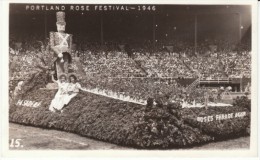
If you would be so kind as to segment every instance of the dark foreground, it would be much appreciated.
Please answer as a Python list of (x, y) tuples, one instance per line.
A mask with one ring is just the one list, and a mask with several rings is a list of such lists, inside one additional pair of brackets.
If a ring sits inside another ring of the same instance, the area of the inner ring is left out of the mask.
[[(106, 149), (123, 149), (121, 150), (131, 149), (132, 151), (133, 148), (124, 147), (117, 145), (96, 140), (80, 136), (76, 134), (64, 132), (62, 131), (52, 130), (33, 127), (21, 125), (10, 123), (9, 132), (9, 136), (11, 142), (11, 139), (21, 139), (20, 141), (21, 145), (18, 147), (9, 148), (11, 149), (28, 150), (40, 150), (44, 149), (57, 150), (92, 150), (101, 149), (99, 150)], [(214, 142), (200, 146), (185, 149), (185, 150), (192, 149), (200, 149), (217, 150), (222, 149), (220, 150), (227, 149), (249, 149), (250, 145), (250, 137), (240, 137), (240, 138), (228, 140), (220, 142)]]

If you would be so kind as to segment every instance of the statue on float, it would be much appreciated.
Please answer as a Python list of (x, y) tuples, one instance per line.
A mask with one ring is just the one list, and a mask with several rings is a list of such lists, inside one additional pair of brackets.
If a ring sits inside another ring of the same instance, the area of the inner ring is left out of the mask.
[(55, 56), (57, 56), (57, 58), (54, 63), (55, 70), (57, 78), (58, 77), (60, 77), (60, 75), (68, 75), (69, 73), (69, 66), (72, 62), (71, 54), (72, 46), (72, 34), (65, 33), (66, 22), (65, 21), (65, 13), (60, 11), (56, 13), (57, 20), (56, 24), (57, 28), (57, 32), (50, 32), (50, 43), (51, 49), (55, 52)]

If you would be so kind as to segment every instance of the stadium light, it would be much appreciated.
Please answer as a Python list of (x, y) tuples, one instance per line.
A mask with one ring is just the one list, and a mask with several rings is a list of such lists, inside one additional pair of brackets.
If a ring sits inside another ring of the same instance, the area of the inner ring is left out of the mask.
[(241, 42), (242, 36), (242, 27), (241, 22), (242, 24), (242, 18), (240, 13), (237, 13), (239, 22), (238, 28), (239, 26), (239, 34), (238, 32), (239, 36), (239, 42)]

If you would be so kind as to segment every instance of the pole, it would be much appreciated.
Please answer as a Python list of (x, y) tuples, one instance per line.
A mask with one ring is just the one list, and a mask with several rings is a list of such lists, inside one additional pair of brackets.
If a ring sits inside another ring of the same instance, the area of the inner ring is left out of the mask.
[(156, 39), (155, 32), (156, 34), (155, 30), (156, 28), (155, 24), (156, 26), (155, 21), (155, 14), (153, 14), (153, 45), (155, 48), (155, 37)]
[(195, 33), (194, 38), (194, 42), (195, 56), (197, 53), (197, 15), (195, 15), (195, 19), (194, 30), (194, 35)]
[(239, 14), (238, 12), (239, 24), (238, 23), (239, 27), (238, 30), (239, 28), (239, 34), (238, 32), (239, 36), (239, 44), (241, 42), (242, 36), (242, 32), (241, 34), (242, 31), (241, 26), (242, 20), (240, 12)]
[(243, 84), (242, 86), (243, 82), (243, 73), (241, 74), (240, 83), (240, 92), (243, 92)]
[(101, 20), (100, 24), (101, 26), (100, 27), (101, 31), (100, 29), (100, 34), (101, 38), (100, 36), (101, 40), (101, 44), (102, 46), (104, 42), (103, 31), (103, 15), (101, 12), (101, 17), (100, 22)]
[(45, 36), (45, 40), (46, 40), (48, 36), (47, 35), (47, 17), (46, 12), (45, 10), (44, 19), (44, 28)]

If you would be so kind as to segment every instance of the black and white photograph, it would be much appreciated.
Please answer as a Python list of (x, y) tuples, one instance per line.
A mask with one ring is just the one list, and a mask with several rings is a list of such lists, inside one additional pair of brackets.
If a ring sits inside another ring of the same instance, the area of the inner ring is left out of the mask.
[(56, 3), (35, 3), (27, 1), (29, 3), (8, 3), (8, 11), (8, 43), (9, 53), (2, 53), (8, 55), (8, 84), (8, 100), (9, 106), (5, 106), (8, 110), (8, 149), (12, 151), (35, 150), (40, 151), (57, 150), (76, 151), (101, 150), (158, 151), (176, 151), (211, 150), (232, 151), (237, 150), (247, 151), (252, 149), (252, 128), (257, 129), (256, 122), (252, 127), (252, 120), (253, 100), (256, 95), (252, 78), (253, 59), (256, 54), (253, 43), (253, 31), (252, 4), (225, 4), (130, 4)]

